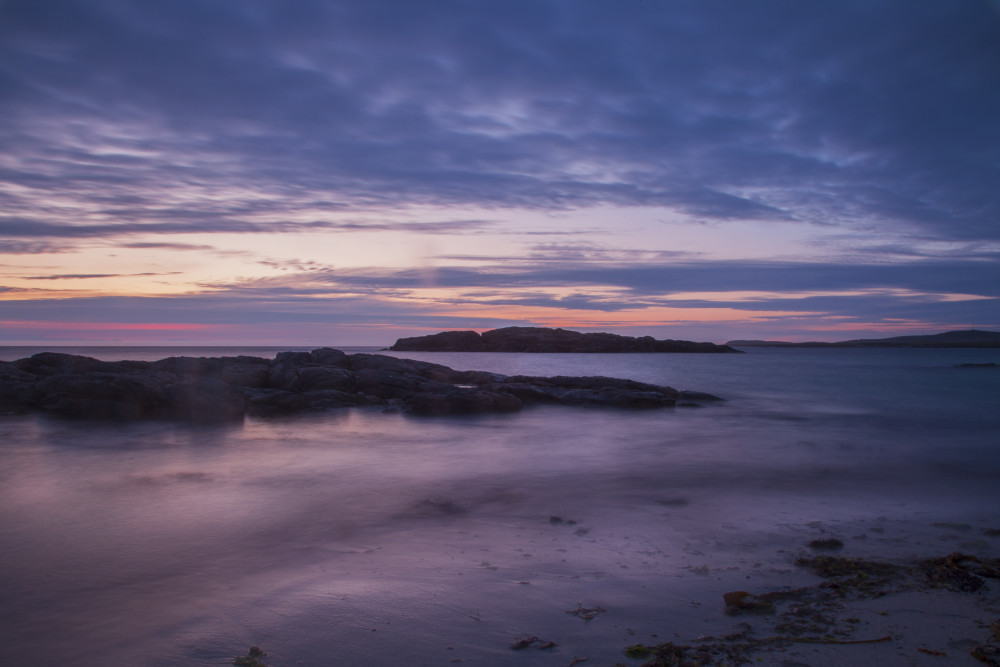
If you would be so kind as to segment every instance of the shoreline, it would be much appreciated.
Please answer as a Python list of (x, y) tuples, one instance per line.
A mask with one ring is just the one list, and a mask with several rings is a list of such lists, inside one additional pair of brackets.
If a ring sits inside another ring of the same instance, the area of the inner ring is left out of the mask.
[[(755, 591), (731, 591), (724, 594), (725, 614), (739, 620), (736, 632), (658, 643), (638, 643), (625, 648), (624, 656), (641, 661), (641, 667), (669, 667), (691, 665), (732, 665), (750, 663), (797, 665), (946, 664), (961, 661), (963, 655), (989, 665), (1000, 665), (1000, 558), (986, 558), (955, 552), (946, 556), (913, 561), (908, 564), (872, 559), (858, 559), (825, 553), (797, 557), (795, 564), (823, 579), (812, 586)], [(813, 551), (826, 552), (831, 549), (816, 547)]]
[[(360, 609), (374, 624), (336, 633), (347, 660), (382, 656), (383, 664), (438, 664), (639, 667), (758, 664), (791, 667), (977, 664), (973, 650), (988, 658), (1000, 641), (992, 624), (1000, 624), (1000, 579), (973, 574), (974, 567), (998, 568), (1000, 561), (986, 553), (996, 553), (1000, 530), (979, 528), (967, 523), (891, 521), (849, 521), (840, 528), (864, 529), (869, 538), (847, 537), (843, 547), (833, 550), (809, 547), (807, 543), (759, 545), (773, 557), (766, 560), (761, 552), (746, 554), (759, 562), (730, 555), (733, 544), (721, 545), (717, 554), (687, 547), (687, 554), (701, 554), (704, 565), (682, 565), (683, 573), (642, 575), (636, 559), (619, 561), (622, 571), (572, 575), (573, 567), (528, 572), (517, 563), (488, 556), (496, 575), (489, 580), (510, 592), (483, 606), (468, 603), (468, 591), (439, 590), (427, 626), (404, 611), (380, 622)], [(248, 635), (248, 640), (271, 655), (262, 659), (272, 667), (293, 664), (322, 664), (326, 646), (309, 646), (317, 638), (269, 627), (269, 638)], [(561, 517), (550, 517), (538, 531), (568, 534), (577, 524)], [(800, 526), (782, 537), (800, 541), (806, 534), (829, 535), (824, 527)], [(955, 547), (978, 552), (980, 556), (946, 562)], [(415, 600), (400, 599), (398, 604), (412, 613)], [(321, 623), (352, 616), (345, 609)], [(975, 590), (967, 590), (969, 578), (979, 580)], [(230, 660), (246, 650), (248, 644), (230, 653)], [(741, 598), (744, 608), (725, 602)]]

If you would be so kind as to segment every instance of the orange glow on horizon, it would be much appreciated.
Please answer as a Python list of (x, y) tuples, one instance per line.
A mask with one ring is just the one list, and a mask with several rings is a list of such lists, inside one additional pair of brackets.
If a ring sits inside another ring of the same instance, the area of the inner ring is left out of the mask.
[(733, 308), (688, 308), (654, 307), (627, 309), (612, 311), (588, 310), (571, 310), (543, 306), (525, 307), (524, 306), (464, 306), (452, 309), (444, 307), (429, 313), (434, 316), (479, 319), (485, 318), (534, 322), (537, 326), (560, 327), (579, 327), (590, 328), (598, 326), (620, 327), (625, 326), (658, 326), (683, 323), (762, 322), (785, 318), (820, 317), (822, 313), (803, 311), (745, 311)]
[(186, 323), (126, 323), (104, 322), (88, 322), (2, 321), (0, 326), (13, 329), (59, 330), (66, 331), (78, 330), (97, 331), (131, 330), (144, 331), (211, 331), (225, 328), (221, 325)]

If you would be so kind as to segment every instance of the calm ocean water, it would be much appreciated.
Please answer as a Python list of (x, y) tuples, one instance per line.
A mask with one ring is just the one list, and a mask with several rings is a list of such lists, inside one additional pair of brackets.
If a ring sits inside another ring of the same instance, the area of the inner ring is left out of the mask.
[[(20, 665), (223, 665), (255, 643), (265, 647), (271, 665), (445, 665), (566, 665), (577, 655), (599, 665), (618, 662), (623, 646), (659, 637), (693, 637), (726, 626), (717, 601), (727, 589), (800, 584), (809, 578), (790, 563), (813, 537), (839, 536), (848, 554), (900, 558), (940, 555), (952, 549), (995, 554), (999, 543), (981, 530), (1000, 527), (1000, 369), (957, 368), (962, 363), (1000, 362), (999, 350), (895, 350), (753, 349), (743, 355), (572, 355), (391, 353), (461, 368), (540, 375), (608, 375), (714, 393), (728, 400), (713, 407), (633, 412), (540, 407), (512, 415), (432, 419), (354, 409), (312, 417), (219, 426), (86, 424), (21, 416), (0, 418), (0, 638), (8, 663)], [(248, 354), (271, 357), (279, 348), (78, 348), (63, 350), (105, 359)], [(513, 638), (535, 635), (558, 642), (556, 651), (510, 651)], [(581, 605), (607, 609), (590, 623), (568, 613)], [(38, 349), (3, 348), (2, 361), (26, 356)]]

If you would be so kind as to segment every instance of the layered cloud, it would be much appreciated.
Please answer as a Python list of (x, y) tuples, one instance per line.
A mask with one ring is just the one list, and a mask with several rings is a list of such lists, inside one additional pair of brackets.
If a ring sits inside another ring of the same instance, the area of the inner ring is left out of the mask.
[(666, 327), (700, 321), (706, 338), (748, 337), (763, 320), (780, 331), (869, 329), (1000, 326), (996, 289), (1000, 234), (1000, 14), (991, 2), (836, 2), (699, 0), (666, 3), (527, 0), (498, 3), (380, 1), (206, 2), (199, 0), (5, 0), (0, 12), (0, 321), (109, 321), (125, 298), (151, 322), (270, 325), (327, 301), (329, 326), (407, 330), (559, 322), (584, 328)]
[[(992, 326), (982, 315), (994, 311), (1000, 295), (1000, 276), (995, 265), (985, 263), (973, 274), (962, 265), (936, 267), (941, 273), (951, 271), (954, 279), (946, 283), (928, 277), (924, 267), (903, 264), (871, 266), (860, 272), (843, 265), (713, 262), (653, 267), (620, 266), (530, 265), (438, 269), (432, 282), (419, 270), (362, 269), (341, 271), (321, 268), (267, 277), (202, 285), (199, 294), (127, 297), (61, 295), (58, 309), (41, 293), (25, 293), (0, 304), (4, 320), (19, 324), (6, 334), (15, 338), (34, 321), (51, 334), (61, 326), (65, 332), (107, 331), (119, 322), (124, 333), (150, 323), (163, 325), (158, 340), (189, 340), (190, 331), (199, 332), (198, 340), (265, 342), (275, 345), (295, 331), (297, 344), (325, 342), (350, 332), (353, 343), (389, 344), (398, 336), (443, 329), (483, 329), (512, 325), (561, 326), (580, 329), (610, 329), (668, 337), (682, 332), (695, 337), (720, 340), (720, 331), (797, 339), (818, 337), (815, 332), (864, 331), (901, 331)], [(739, 276), (740, 289), (734, 289), (733, 275)]]

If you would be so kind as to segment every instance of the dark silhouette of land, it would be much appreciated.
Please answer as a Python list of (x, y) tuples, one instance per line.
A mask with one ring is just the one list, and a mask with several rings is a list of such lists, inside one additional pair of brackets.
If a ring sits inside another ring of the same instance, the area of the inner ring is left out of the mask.
[(83, 356), (46, 352), (12, 362), (0, 362), (0, 414), (38, 412), (55, 416), (86, 419), (216, 421), (241, 420), (245, 415), (272, 416), (366, 406), (425, 415), (513, 412), (533, 403), (596, 407), (651, 408), (693, 405), (720, 399), (713, 396), (630, 380), (604, 377), (564, 377), (508, 376), (482, 371), (458, 371), (439, 364), (375, 354), (349, 354), (327, 347), (309, 352), (281, 352), (272, 360), (255, 357), (173, 357), (153, 362), (139, 361), (106, 362)]
[(480, 334), (474, 331), (448, 331), (430, 335), (400, 339), (389, 349), (395, 351), (561, 353), (738, 353), (739, 351), (725, 345), (681, 340), (657, 340), (648, 336), (638, 338), (609, 333), (585, 333), (558, 328), (508, 327), (489, 331)]
[(952, 331), (930, 335), (920, 335), (902, 336), (878, 339), (857, 339), (838, 342), (803, 342), (799, 343), (780, 341), (754, 340), (732, 340), (727, 342), (727, 346), (740, 347), (822, 347), (845, 348), (885, 348), (898, 347), (921, 348), (1000, 348), (1000, 332), (977, 330), (965, 330), (961, 331)]

